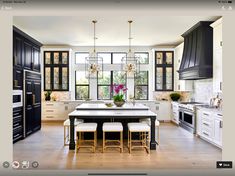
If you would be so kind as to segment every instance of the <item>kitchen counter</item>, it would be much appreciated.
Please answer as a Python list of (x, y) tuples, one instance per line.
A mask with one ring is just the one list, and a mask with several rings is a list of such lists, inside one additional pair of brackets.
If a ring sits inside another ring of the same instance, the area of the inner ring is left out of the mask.
[(107, 107), (104, 103), (100, 104), (88, 103), (84, 103), (76, 107), (76, 110), (149, 110), (149, 107), (142, 105), (144, 104), (137, 103), (134, 105), (131, 103), (125, 103), (122, 107), (118, 107), (114, 105), (111, 107)]
[(222, 109), (215, 108), (207, 107), (202, 107), (198, 106), (195, 108), (199, 109), (211, 112), (216, 113), (222, 115), (223, 113), (222, 114)]

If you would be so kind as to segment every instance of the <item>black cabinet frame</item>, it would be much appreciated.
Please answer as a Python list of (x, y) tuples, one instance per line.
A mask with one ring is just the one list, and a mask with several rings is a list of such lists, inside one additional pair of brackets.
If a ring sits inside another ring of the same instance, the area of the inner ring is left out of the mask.
[[(44, 51), (44, 91), (69, 91), (69, 51)], [(57, 67), (59, 68), (59, 89), (55, 89), (54, 86), (54, 68)], [(50, 75), (51, 85), (51, 89), (46, 89), (46, 80), (45, 78), (46, 68), (50, 68), (51, 70)], [(63, 89), (62, 86), (62, 70), (63, 68), (67, 68), (67, 89)], [(63, 64), (62, 61), (62, 53), (67, 53), (67, 64)], [(54, 63), (54, 53), (59, 53), (59, 63)], [(46, 64), (46, 53), (50, 53), (50, 64)]]
[[(155, 66), (155, 91), (173, 91), (174, 89), (174, 51), (155, 51), (155, 60), (154, 58)], [(166, 68), (172, 68), (172, 89), (166, 89)], [(163, 70), (163, 82), (162, 89), (157, 89), (157, 68), (162, 68)], [(157, 60), (156, 62), (157, 57), (157, 53), (163, 53), (163, 63), (161, 64), (157, 64)], [(172, 53), (172, 64), (167, 64), (166, 61), (166, 53)]]

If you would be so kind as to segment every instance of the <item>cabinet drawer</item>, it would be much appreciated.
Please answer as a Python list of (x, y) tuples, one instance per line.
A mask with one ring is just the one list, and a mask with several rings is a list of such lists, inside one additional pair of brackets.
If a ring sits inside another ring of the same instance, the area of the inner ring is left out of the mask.
[(209, 140), (212, 140), (213, 134), (212, 129), (206, 127), (202, 127), (201, 132), (201, 136)]
[(201, 123), (202, 127), (208, 128), (211, 129), (213, 128), (213, 121), (210, 119), (202, 118)]
[(202, 119), (206, 120), (207, 121), (212, 121), (212, 118), (210, 113), (204, 112), (202, 114)]

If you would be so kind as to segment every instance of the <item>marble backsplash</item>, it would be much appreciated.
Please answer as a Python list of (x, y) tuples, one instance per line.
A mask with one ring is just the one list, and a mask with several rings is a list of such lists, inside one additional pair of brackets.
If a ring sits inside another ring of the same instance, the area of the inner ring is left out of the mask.
[[(173, 91), (171, 92), (154, 92), (153, 95), (153, 99), (156, 100), (171, 100), (170, 95), (172, 93), (173, 93)], [(190, 92), (174, 91), (175, 92), (179, 93), (181, 96), (180, 101), (190, 101), (191, 95), (191, 93)]]
[(222, 93), (213, 92), (213, 79), (206, 79), (202, 80), (195, 80), (194, 83), (194, 90), (192, 94), (192, 98), (196, 100), (194, 101), (201, 102), (209, 104), (211, 98), (215, 98), (218, 95), (222, 100)]
[[(67, 100), (71, 100), (71, 92), (67, 91), (54, 91), (56, 92), (52, 92), (51, 95), (51, 101), (56, 101)], [(45, 90), (42, 94), (42, 100), (45, 100), (45, 95), (43, 94), (47, 92)]]

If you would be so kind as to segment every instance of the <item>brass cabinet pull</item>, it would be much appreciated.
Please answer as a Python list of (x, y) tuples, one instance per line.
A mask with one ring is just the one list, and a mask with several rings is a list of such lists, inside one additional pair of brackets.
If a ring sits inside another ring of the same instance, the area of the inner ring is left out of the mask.
[(18, 87), (18, 80), (14, 80), (14, 87)]
[(14, 65), (17, 65), (17, 57), (18, 56), (14, 55)]
[(32, 95), (32, 99), (33, 105), (37, 104), (35, 102), (35, 94)]

